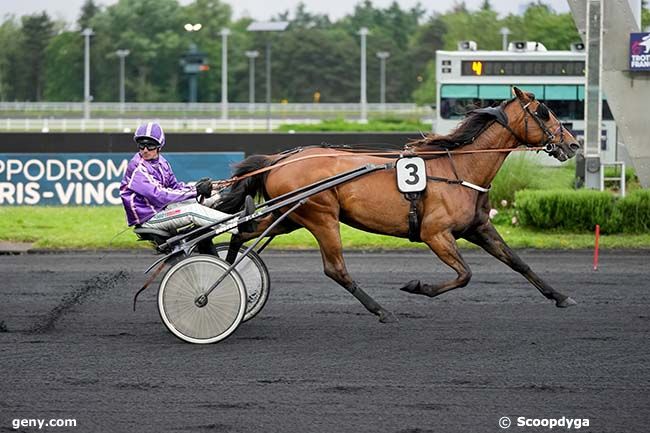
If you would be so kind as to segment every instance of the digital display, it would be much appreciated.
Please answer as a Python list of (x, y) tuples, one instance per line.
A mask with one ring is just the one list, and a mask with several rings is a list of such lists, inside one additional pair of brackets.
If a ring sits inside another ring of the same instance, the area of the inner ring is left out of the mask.
[(461, 68), (461, 75), (480, 76), (532, 76), (536, 75), (545, 76), (585, 76), (585, 61), (504, 61), (482, 60), (468, 61), (462, 61)]

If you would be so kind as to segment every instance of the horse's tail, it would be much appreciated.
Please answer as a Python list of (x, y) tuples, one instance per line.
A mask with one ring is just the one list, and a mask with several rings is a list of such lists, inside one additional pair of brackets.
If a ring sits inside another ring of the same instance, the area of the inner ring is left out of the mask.
[[(265, 193), (264, 188), (264, 181), (266, 177), (266, 173), (262, 173), (248, 177), (233, 184), (229, 190), (223, 194), (223, 197), (218, 206), (218, 210), (229, 213), (233, 213), (241, 210), (244, 204), (245, 196), (250, 195), (255, 196), (259, 194), (263, 195)], [(262, 168), (273, 165), (276, 161), (275, 156), (259, 155), (252, 155), (234, 166), (235, 171), (233, 176), (238, 177)]]

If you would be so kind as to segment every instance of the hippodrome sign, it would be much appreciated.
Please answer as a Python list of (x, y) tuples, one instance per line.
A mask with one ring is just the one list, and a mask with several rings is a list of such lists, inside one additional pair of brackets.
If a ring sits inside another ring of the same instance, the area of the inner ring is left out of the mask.
[[(0, 155), (0, 205), (120, 205), (119, 186), (129, 161), (133, 157), (133, 153), (54, 153), (32, 154), (8, 153)], [(221, 152), (219, 153), (165, 153), (164, 157), (170, 162), (178, 179), (185, 182), (194, 181), (202, 177), (210, 177), (217, 179), (230, 177), (230, 165), (242, 160), (244, 156), (244, 152)]]
[(644, 32), (640, 33), (630, 33), (630, 59), (629, 66), (631, 71), (650, 71), (650, 32)]

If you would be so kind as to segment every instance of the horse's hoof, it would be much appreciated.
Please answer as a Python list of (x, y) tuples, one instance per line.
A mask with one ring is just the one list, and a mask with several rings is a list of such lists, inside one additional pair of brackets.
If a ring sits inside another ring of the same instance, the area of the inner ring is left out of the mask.
[(386, 310), (384, 310), (380, 312), (379, 317), (379, 321), (382, 323), (394, 323), (398, 322), (398, 318), (391, 312)]
[(561, 308), (565, 308), (577, 305), (577, 302), (570, 297), (566, 297), (566, 298), (560, 301), (558, 300), (556, 303), (556, 307)]
[(413, 293), (417, 294), (421, 293), (421, 282), (418, 280), (410, 280), (406, 285), (399, 289), (401, 290), (409, 293)]

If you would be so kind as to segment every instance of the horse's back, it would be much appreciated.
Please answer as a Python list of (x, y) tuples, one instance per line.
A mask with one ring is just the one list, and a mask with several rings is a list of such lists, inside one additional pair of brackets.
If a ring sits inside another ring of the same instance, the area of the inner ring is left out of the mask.
[[(397, 189), (394, 170), (381, 170), (357, 178), (312, 197), (302, 213), (309, 214), (310, 210), (318, 209), (318, 213), (329, 212), (350, 225), (369, 231), (406, 237), (408, 229), (406, 216), (409, 204)], [(265, 188), (269, 197), (275, 197), (341, 173), (361, 167), (370, 163), (379, 164), (389, 163), (395, 160), (324, 148), (313, 148), (293, 155), (284, 161), (295, 161), (272, 170), (266, 178)]]

